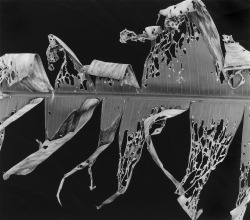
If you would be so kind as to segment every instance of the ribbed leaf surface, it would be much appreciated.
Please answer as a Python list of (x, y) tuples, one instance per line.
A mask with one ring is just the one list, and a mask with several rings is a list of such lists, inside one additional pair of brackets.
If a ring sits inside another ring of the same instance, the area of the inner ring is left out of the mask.
[(75, 98), (70, 97), (66, 97), (60, 96), (62, 97), (46, 98), (45, 105), (46, 134), (48, 139), (52, 139), (59, 130), (65, 120), (72, 112), (76, 111), (83, 105), (87, 98), (88, 97), (81, 96), (73, 97)]
[[(60, 53), (63, 57), (62, 63), (55, 82), (55, 92), (50, 84), (38, 55), (32, 54), (6, 54), (0, 58), (0, 81), (1, 85), (0, 114), (0, 148), (4, 137), (4, 129), (7, 125), (21, 116), (45, 98), (46, 141), (40, 143), (39, 150), (29, 156), (6, 172), (3, 177), (7, 179), (11, 174), (25, 175), (29, 173), (75, 135), (91, 118), (96, 106), (101, 102), (102, 108), (99, 141), (96, 150), (83, 162), (79, 164), (63, 177), (58, 190), (57, 197), (60, 203), (59, 195), (65, 179), (77, 171), (87, 167), (90, 175), (90, 189), (95, 189), (91, 168), (97, 158), (114, 140), (116, 131), (119, 130), (119, 160), (117, 176), (118, 180), (118, 190), (102, 203), (98, 208), (111, 202), (127, 190), (135, 167), (140, 159), (145, 145), (156, 163), (163, 172), (175, 185), (179, 203), (192, 220), (196, 220), (202, 212), (198, 207), (199, 196), (211, 173), (226, 157), (230, 144), (241, 121), (244, 111), (240, 183), (240, 190), (235, 209), (231, 213), (234, 220), (242, 220), (248, 203), (250, 199), (250, 189), (247, 182), (250, 165), (250, 152), (249, 142), (250, 122), (249, 118), (250, 112), (249, 99), (250, 93), (249, 52), (228, 37), (223, 35), (227, 52), (225, 61), (221, 50), (220, 37), (214, 23), (205, 6), (200, 0), (187, 0), (179, 4), (159, 11), (160, 16), (165, 16), (165, 22), (159, 26), (146, 27), (143, 34), (137, 35), (133, 32), (125, 29), (120, 35), (120, 41), (125, 44), (127, 40), (140, 41), (151, 40), (151, 50), (145, 62), (141, 88), (136, 79), (136, 76), (130, 65), (93, 60), (90, 64), (82, 64), (71, 49), (59, 37), (49, 34), (49, 46), (46, 53), (50, 70), (54, 69), (53, 63), (58, 61)], [(165, 169), (158, 156), (150, 136), (160, 134), (168, 119), (182, 113), (190, 108), (190, 115), (191, 144), (187, 170), (183, 179), (180, 183)], [(124, 140), (126, 147), (122, 148)]]
[(217, 165), (223, 161), (227, 154), (231, 142), (242, 118), (244, 107), (244, 105), (234, 104), (210, 103), (202, 102), (200, 103), (193, 103), (190, 110), (191, 130), (191, 145), (188, 166), (186, 174), (181, 183), (181, 185), (185, 191), (179, 193), (177, 189), (179, 196), (178, 201), (184, 210), (190, 217), (192, 219), (197, 219), (202, 212), (202, 209), (197, 211), (197, 207), (201, 190), (208, 180), (211, 171), (215, 169)]
[[(8, 125), (20, 117), (41, 102), (44, 99), (39, 97), (39, 95), (29, 96), (11, 96), (11, 94), (21, 93), (23, 92), (28, 93), (41, 92), (45, 93), (53, 91), (42, 64), (41, 60), (39, 56), (35, 54), (7, 54), (0, 57), (0, 89), (1, 93), (0, 106), (1, 111), (0, 112), (0, 131), (4, 129)], [(2, 138), (5, 134), (2, 132)]]

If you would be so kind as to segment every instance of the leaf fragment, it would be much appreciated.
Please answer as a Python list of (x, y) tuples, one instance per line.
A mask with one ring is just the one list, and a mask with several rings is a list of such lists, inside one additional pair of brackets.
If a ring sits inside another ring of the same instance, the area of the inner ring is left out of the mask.
[(249, 179), (250, 161), (250, 138), (249, 134), (250, 130), (250, 117), (249, 119), (250, 111), (250, 105), (246, 104), (244, 108), (244, 109), (243, 130), (241, 148), (241, 158), (240, 167), (239, 188), (239, 192), (238, 197), (236, 203), (236, 208), (231, 211), (230, 213), (232, 217), (232, 220), (243, 220), (244, 215), (247, 207), (247, 205), (250, 201), (250, 187), (248, 184)]
[(240, 122), (242, 118), (244, 106), (243, 105), (233, 104), (209, 103), (202, 102), (200, 103), (192, 103), (190, 112), (191, 128), (191, 143), (188, 166), (186, 170), (186, 174), (180, 184), (181, 190), (176, 189), (176, 193), (180, 195), (178, 199), (179, 203), (192, 220), (196, 220), (202, 212), (203, 209), (197, 210), (199, 198), (201, 191), (208, 180), (211, 173), (216, 167), (220, 163), (225, 159), (230, 145)]
[(43, 143), (40, 143), (39, 150), (27, 157), (23, 160), (4, 173), (3, 177), (5, 180), (9, 178), (9, 176), (13, 174), (20, 175), (24, 175), (28, 174), (33, 171), (36, 167), (50, 156), (64, 144), (72, 138), (73, 138), (76, 133), (88, 122), (91, 117), (96, 106), (99, 102), (98, 99), (92, 98), (94, 99), (88, 99), (84, 100), (78, 109), (73, 111), (65, 120), (61, 125), (59, 129), (51, 140), (46, 139)]
[[(2, 91), (8, 89), (8, 87), (15, 85), (20, 83), (26, 90), (36, 92), (52, 92), (53, 90), (48, 79), (45, 71), (40, 57), (38, 54), (33, 54), (25, 53), (23, 54), (6, 54), (0, 57), (0, 83), (4, 83), (4, 80), (6, 80), (7, 84), (1, 88)], [(20, 90), (24, 90), (19, 87), (13, 89)], [(13, 90), (12, 86), (9, 90)]]

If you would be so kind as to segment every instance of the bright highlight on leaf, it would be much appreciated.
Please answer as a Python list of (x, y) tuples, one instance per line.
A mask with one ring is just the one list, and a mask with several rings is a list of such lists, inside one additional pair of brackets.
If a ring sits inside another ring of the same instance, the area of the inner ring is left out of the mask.
[[(0, 110), (0, 149), (3, 143), (5, 127), (20, 117), (45, 99), (45, 119), (46, 137), (43, 142), (37, 140), (40, 148), (4, 173), (3, 178), (8, 179), (12, 174), (25, 175), (31, 172), (69, 140), (90, 120), (98, 103), (102, 106), (99, 140), (95, 151), (84, 161), (78, 164), (62, 178), (56, 195), (61, 206), (60, 193), (67, 178), (78, 171), (87, 168), (90, 178), (90, 190), (96, 189), (92, 169), (99, 155), (115, 141), (115, 135), (118, 131), (119, 157), (117, 176), (118, 187), (113, 194), (96, 207), (99, 209), (112, 202), (127, 191), (130, 182), (136, 165), (140, 160), (143, 150), (146, 147), (155, 162), (176, 188), (177, 200), (182, 208), (192, 220), (196, 220), (204, 212), (199, 206), (200, 195), (212, 172), (226, 157), (231, 143), (241, 121), (243, 125), (239, 185), (239, 193), (235, 208), (230, 212), (233, 220), (242, 220), (250, 199), (250, 188), (248, 184), (248, 177), (250, 166), (250, 104), (249, 100), (250, 88), (250, 52), (233, 40), (232, 36), (222, 35), (226, 51), (225, 60), (222, 53), (219, 34), (214, 23), (205, 6), (201, 0), (187, 0), (159, 11), (159, 17), (163, 16), (165, 20), (161, 25), (158, 18), (156, 26), (147, 26), (141, 35), (125, 29), (120, 34), (120, 43), (126, 43), (130, 40), (143, 42), (151, 40), (151, 49), (145, 61), (141, 87), (131, 65), (94, 60), (89, 64), (83, 65), (71, 49), (60, 39), (52, 34), (48, 35), (49, 43), (46, 53), (50, 71), (55, 71), (54, 62), (62, 62), (55, 83), (55, 89), (51, 86), (39, 57), (35, 54), (6, 54), (0, 58), (0, 83), (1, 89)], [(157, 153), (157, 149), (152, 140), (152, 136), (160, 134), (165, 126), (169, 119), (185, 112), (190, 109), (190, 120), (191, 144), (186, 173), (182, 180), (178, 181), (164, 166)], [(73, 69), (69, 69), (69, 63), (73, 65)]]

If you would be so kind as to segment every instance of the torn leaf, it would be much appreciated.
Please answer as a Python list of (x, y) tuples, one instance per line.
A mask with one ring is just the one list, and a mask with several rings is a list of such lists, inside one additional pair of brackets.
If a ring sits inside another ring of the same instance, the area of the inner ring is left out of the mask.
[(223, 34), (223, 39), (226, 51), (224, 67), (224, 70), (227, 74), (229, 78), (228, 82), (229, 86), (233, 89), (237, 89), (245, 83), (247, 78), (249, 78), (250, 64), (250, 52), (244, 48), (237, 42), (233, 40), (232, 36), (224, 35)]
[[(90, 77), (86, 74), (85, 73), (84, 67), (78, 59), (72, 50), (60, 39), (54, 35), (50, 34), (48, 37), (49, 41), (49, 45), (47, 49), (46, 54), (49, 68), (51, 71), (55, 69), (52, 63), (58, 62), (59, 58), (58, 53), (62, 53), (63, 55), (63, 61), (55, 82), (55, 88), (56, 90), (81, 91), (93, 91), (93, 83)], [(68, 62), (68, 58), (70, 59), (73, 64), (74, 68), (77, 72), (75, 76), (71, 71), (71, 74), (68, 70), (67, 66)]]
[[(180, 195), (178, 201), (182, 207), (192, 220), (196, 220), (202, 212), (202, 210), (197, 210), (199, 198), (201, 191), (208, 180), (212, 170), (216, 169), (216, 166), (224, 160), (227, 154), (231, 142), (242, 118), (244, 106), (236, 104), (206, 103), (192, 103), (190, 112), (191, 128), (191, 143), (188, 166), (186, 170), (186, 174), (181, 183), (182, 188), (181, 192), (177, 189), (176, 193)], [(185, 192), (182, 192), (184, 188)]]
[[(160, 133), (165, 125), (165, 122), (167, 118), (176, 116), (186, 110), (175, 109), (167, 110), (164, 106), (151, 108), (151, 114), (144, 118), (144, 115), (149, 113), (150, 105), (157, 105), (157, 101), (156, 103), (152, 102), (145, 103), (147, 102), (141, 103), (139, 110), (133, 109), (137, 106), (139, 107), (138, 103), (134, 102), (126, 102), (126, 110), (123, 116), (122, 125), (121, 123), (120, 134), (124, 134), (123, 131), (124, 121), (127, 125), (128, 121), (123, 120), (127, 117), (126, 115), (126, 111), (130, 114), (138, 115), (136, 120), (130, 120), (130, 129), (126, 126), (128, 130), (126, 140), (126, 145), (125, 150), (121, 149), (121, 140), (123, 139), (123, 135), (119, 136), (119, 152), (120, 156), (117, 175), (118, 181), (118, 190), (101, 204), (97, 208), (99, 209), (105, 205), (110, 203), (116, 199), (120, 195), (124, 194), (128, 187), (131, 180), (133, 171), (136, 165), (140, 160), (143, 148), (145, 142), (149, 145), (150, 137), (151, 135), (155, 135)], [(159, 123), (159, 119), (161, 121), (160, 126), (154, 130), (150, 130), (151, 126), (155, 123)], [(179, 186), (179, 182), (175, 180), (171, 174), (167, 176)], [(137, 125), (137, 129), (131, 127), (132, 123)], [(169, 106), (172, 104), (167, 102), (164, 105)], [(147, 103), (147, 109), (142, 107)]]
[(48, 62), (51, 63), (57, 62), (59, 58), (58, 54), (57, 53), (64, 50), (70, 58), (74, 64), (74, 66), (76, 69), (76, 70), (80, 71), (82, 67), (82, 65), (81, 63), (72, 50), (60, 39), (54, 35), (50, 34), (49, 36), (48, 34), (49, 44), (49, 45), (46, 52)]
[(145, 42), (145, 40), (155, 40), (157, 37), (162, 31), (160, 26), (150, 26), (146, 27), (144, 32), (141, 34), (137, 35), (135, 32), (125, 29), (121, 32), (120, 33), (120, 42), (122, 43), (126, 43), (128, 40), (135, 41)]
[[(40, 95), (35, 95), (35, 92), (40, 92), (45, 93), (53, 91), (44, 69), (39, 55), (35, 54), (7, 54), (0, 57), (0, 88), (1, 92), (0, 107), (0, 117), (1, 147), (4, 135), (4, 130), (8, 125), (16, 120), (34, 107), (44, 99), (37, 97)], [(10, 93), (21, 93), (22, 91), (27, 92), (33, 92), (35, 97), (26, 97), (21, 95), (12, 97)]]
[[(54, 35), (49, 35), (49, 46), (46, 53), (50, 71), (54, 69), (53, 65), (62, 56), (62, 63), (56, 79), (54, 96), (50, 94), (53, 90), (48, 80), (38, 55), (32, 54), (6, 54), (0, 58), (0, 82), (1, 86), (0, 103), (0, 147), (3, 140), (5, 127), (42, 101), (42, 97), (46, 96), (45, 101), (45, 116), (46, 138), (43, 143), (39, 142), (39, 150), (26, 158), (4, 174), (4, 180), (13, 174), (25, 175), (29, 173), (75, 135), (90, 119), (97, 104), (102, 102), (102, 110), (100, 134), (97, 149), (83, 162), (64, 175), (58, 189), (57, 196), (60, 203), (59, 194), (67, 177), (87, 166), (90, 177), (90, 190), (95, 188), (92, 171), (92, 167), (98, 157), (114, 140), (116, 131), (119, 130), (119, 139), (118, 188), (115, 193), (102, 203), (99, 208), (113, 201), (120, 195), (125, 193), (132, 178), (134, 168), (141, 158), (143, 148), (145, 144), (154, 161), (175, 186), (179, 204), (191, 219), (197, 219), (203, 211), (198, 206), (201, 191), (208, 180), (212, 170), (225, 159), (231, 142), (237, 129), (244, 111), (244, 117), (239, 194), (235, 209), (231, 211), (232, 219), (237, 220), (242, 220), (250, 197), (248, 182), (249, 168), (249, 121), (250, 109), (247, 103), (250, 93), (249, 52), (233, 40), (232, 36), (224, 36), (226, 52), (225, 62), (221, 51), (220, 38), (214, 23), (205, 6), (200, 0), (188, 0), (159, 11), (159, 16), (165, 16), (164, 22), (160, 25), (146, 27), (144, 32), (138, 35), (134, 32), (126, 29), (120, 33), (120, 41), (125, 44), (128, 40), (145, 42), (151, 40), (151, 49), (145, 62), (141, 90), (130, 64), (122, 64), (93, 60), (90, 65), (83, 65), (72, 51), (64, 42)], [(157, 151), (150, 136), (160, 134), (165, 125), (168, 118), (176, 116), (189, 108), (191, 102), (190, 117), (191, 143), (188, 166), (184, 177), (180, 183), (164, 166), (157, 155)], [(238, 99), (243, 97), (247, 102)]]
[(99, 100), (94, 98), (92, 99), (83, 99), (82, 103), (77, 110), (75, 110), (70, 114), (68, 116), (62, 124), (54, 136), (51, 140), (47, 139), (42, 143), (40, 143), (39, 150), (27, 157), (23, 160), (4, 173), (3, 177), (5, 180), (9, 178), (9, 176), (13, 174), (20, 175), (24, 175), (28, 174), (34, 170), (37, 166), (45, 160), (57, 150), (64, 144), (72, 138), (73, 138), (76, 133), (88, 122), (91, 117), (96, 106), (99, 102)]
[[(160, 10), (159, 14), (166, 17), (160, 32), (152, 42), (151, 50), (144, 65), (144, 70), (142, 82), (142, 92), (147, 93), (185, 94), (202, 95), (218, 95), (222, 90), (225, 95), (229, 94), (226, 83), (223, 82), (229, 80), (223, 70), (224, 58), (221, 50), (220, 39), (218, 32), (212, 19), (203, 3), (199, 0), (187, 0), (174, 6), (171, 6), (166, 9)], [(135, 40), (137, 35), (130, 31), (124, 30), (121, 34), (120, 41)], [(132, 36), (127, 37), (130, 32)], [(141, 39), (140, 34), (137, 39)]]
[(159, 14), (168, 17), (166, 18), (171, 18), (180, 16), (189, 12), (194, 12), (196, 8), (195, 7), (195, 3), (198, 2), (204, 6), (204, 4), (200, 1), (187, 0), (185, 1), (184, 1), (172, 6), (169, 6), (168, 8), (160, 10), (159, 13)]
[(98, 144), (97, 148), (93, 154), (86, 160), (83, 162), (79, 164), (69, 172), (65, 174), (60, 183), (57, 193), (57, 198), (60, 204), (62, 205), (61, 201), (60, 200), (60, 193), (62, 189), (65, 179), (70, 176), (76, 172), (85, 168), (86, 167), (88, 167), (88, 171), (90, 176), (90, 188), (91, 190), (95, 188), (93, 181), (92, 171), (92, 167), (98, 156), (113, 142), (117, 128), (118, 128), (122, 115), (122, 110), (124, 109), (119, 107), (123, 104), (119, 100), (113, 99), (104, 99), (102, 105), (102, 110), (101, 127)]
[(87, 68), (87, 73), (94, 76), (108, 78), (120, 81), (121, 85), (126, 84), (132, 86), (136, 88), (140, 88), (134, 73), (130, 64), (122, 64), (105, 62), (97, 60), (93, 60), (91, 64)]
[(0, 110), (1, 108), (0, 115), (0, 122), (1, 120), (0, 127), (0, 135), (1, 143), (0, 145), (2, 146), (4, 138), (5, 133), (5, 129), (8, 125), (16, 120), (29, 111), (41, 102), (42, 102), (43, 98), (34, 98), (34, 99), (27, 97), (10, 97), (8, 96), (0, 100)]
[(249, 137), (250, 129), (250, 105), (246, 104), (244, 109), (243, 130), (242, 138), (241, 155), (240, 171), (239, 184), (239, 192), (236, 204), (236, 208), (231, 211), (230, 213), (232, 217), (232, 220), (243, 220), (244, 215), (248, 204), (250, 200), (250, 187), (248, 184), (249, 179), (250, 161), (250, 135)]
[(229, 70), (250, 69), (250, 51), (247, 50), (238, 43), (233, 40), (232, 36), (224, 35), (223, 36), (224, 39), (223, 39), (226, 52), (225, 56), (224, 69), (224, 70), (228, 71)]
[[(30, 54), (26, 53), (24, 54), (6, 54), (0, 57), (0, 83), (3, 84), (5, 79), (8, 85), (2, 88), (1, 89), (2, 91), (8, 89), (7, 86), (9, 87), (15, 84), (20, 84), (29, 91), (36, 92), (49, 92), (53, 91), (53, 90), (48, 79), (41, 60), (39, 55), (35, 54)], [(20, 93), (21, 88), (12, 87), (9, 90), (18, 90)]]
[(10, 98), (11, 97), (0, 100), (0, 106), (1, 110), (0, 117), (1, 122), (0, 127), (0, 131), (19, 118), (27, 112), (29, 111), (41, 102), (43, 101), (43, 98), (37, 98), (33, 99), (25, 97), (16, 97)]
[(176, 23), (182, 17), (186, 16), (190, 19), (191, 25), (195, 25), (197, 27), (201, 34), (207, 47), (212, 55), (214, 59), (214, 64), (218, 64), (218, 68), (217, 77), (223, 69), (224, 58), (222, 54), (220, 43), (220, 39), (219, 34), (213, 21), (203, 2), (200, 0), (186, 0), (176, 5), (166, 8), (168, 9), (160, 10), (159, 14), (166, 16), (166, 21), (170, 20), (172, 22)]

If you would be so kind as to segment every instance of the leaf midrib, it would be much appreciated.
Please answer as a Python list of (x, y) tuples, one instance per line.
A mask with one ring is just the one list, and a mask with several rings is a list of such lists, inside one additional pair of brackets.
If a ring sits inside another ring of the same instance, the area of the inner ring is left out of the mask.
[(46, 93), (38, 92), (34, 93), (28, 92), (24, 92), (9, 91), (3, 93), (11, 96), (24, 97), (22, 96), (29, 97), (33, 97), (35, 98), (40, 97), (44, 98), (59, 97), (67, 97), (82, 96), (90, 98), (109, 98), (111, 97), (125, 99), (123, 98), (132, 99), (141, 99), (139, 98), (148, 99), (163, 99), (176, 100), (174, 101), (180, 100), (184, 100), (192, 102), (198, 101), (221, 102), (225, 102), (229, 103), (231, 102), (235, 103), (236, 102), (240, 103), (245, 102), (243, 103), (249, 102), (250, 104), (250, 100), (249, 97), (235, 96), (217, 96), (215, 95), (211, 96), (203, 95), (205, 96), (199, 95), (183, 95), (175, 94), (153, 93), (125, 93), (97, 92), (99, 93), (91, 92), (70, 92), (64, 91), (66, 92), (60, 91), (61, 92), (56, 91), (53, 93)]

